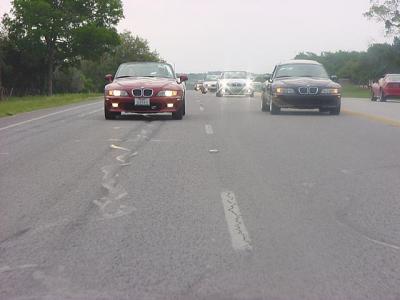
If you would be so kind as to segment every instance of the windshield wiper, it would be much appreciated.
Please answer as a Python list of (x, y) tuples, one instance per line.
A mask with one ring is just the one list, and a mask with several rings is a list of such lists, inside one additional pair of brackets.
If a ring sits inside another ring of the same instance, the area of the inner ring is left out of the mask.
[(135, 76), (127, 75), (122, 75), (124, 76), (120, 76), (116, 77), (116, 79), (125, 78), (133, 77)]

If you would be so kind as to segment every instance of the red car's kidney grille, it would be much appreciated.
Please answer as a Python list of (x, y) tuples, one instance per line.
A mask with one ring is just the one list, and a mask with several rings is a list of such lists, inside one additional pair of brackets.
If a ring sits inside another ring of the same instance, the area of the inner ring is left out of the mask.
[(133, 96), (138, 97), (142, 97), (142, 91), (143, 93), (142, 89), (133, 89), (132, 92)]
[(133, 89), (132, 92), (133, 96), (138, 97), (152, 97), (153, 95), (153, 90), (151, 89)]
[(151, 97), (153, 94), (153, 90), (151, 89), (144, 89), (143, 92), (143, 96), (146, 97)]

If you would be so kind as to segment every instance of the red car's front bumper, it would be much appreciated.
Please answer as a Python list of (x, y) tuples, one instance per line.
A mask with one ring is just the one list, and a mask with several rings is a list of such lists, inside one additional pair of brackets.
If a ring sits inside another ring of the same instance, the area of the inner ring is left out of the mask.
[(113, 112), (137, 113), (141, 113), (145, 114), (150, 113), (172, 113), (176, 112), (182, 108), (183, 102), (180, 97), (150, 97), (150, 106), (139, 106), (135, 105), (135, 99), (132, 97), (115, 97), (105, 96), (105, 107), (108, 111)]

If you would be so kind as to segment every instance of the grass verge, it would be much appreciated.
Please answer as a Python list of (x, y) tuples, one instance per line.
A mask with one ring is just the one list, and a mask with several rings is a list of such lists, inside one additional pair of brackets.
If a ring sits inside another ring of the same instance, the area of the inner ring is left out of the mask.
[(51, 96), (36, 96), (16, 97), (12, 97), (5, 100), (0, 101), (0, 117), (9, 116), (25, 112), (28, 112), (41, 109), (54, 107), (66, 105), (90, 100), (93, 100), (102, 96), (102, 94), (96, 94), (62, 94)]
[(367, 98), (369, 99), (371, 97), (370, 90), (371, 89), (367, 88), (360, 87), (356, 85), (350, 85), (346, 84), (348, 85), (343, 85), (342, 90), (342, 97), (347, 98)]

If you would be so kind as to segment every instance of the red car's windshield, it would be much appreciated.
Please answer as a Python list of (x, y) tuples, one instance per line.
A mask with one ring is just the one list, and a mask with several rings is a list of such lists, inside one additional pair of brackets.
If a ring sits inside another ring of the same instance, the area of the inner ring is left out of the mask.
[(130, 63), (128, 64), (124, 64), (120, 66), (116, 74), (116, 78), (131, 77), (152, 77), (171, 78), (175, 78), (174, 73), (170, 65), (162, 63)]

